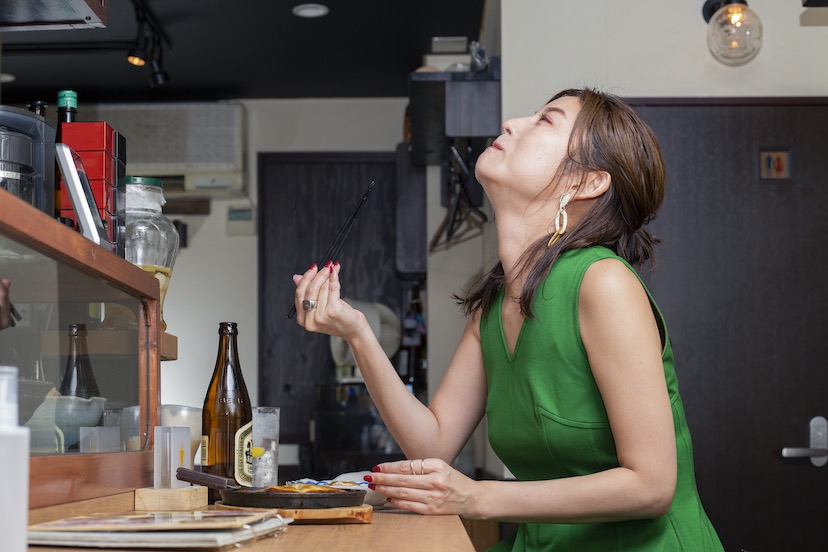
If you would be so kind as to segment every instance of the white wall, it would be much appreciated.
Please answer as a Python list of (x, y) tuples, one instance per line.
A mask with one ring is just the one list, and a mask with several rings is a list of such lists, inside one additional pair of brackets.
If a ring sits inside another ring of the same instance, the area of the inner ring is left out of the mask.
[(570, 87), (593, 86), (630, 97), (663, 96), (822, 96), (828, 92), (828, 8), (802, 8), (800, 0), (750, 0), (749, 5), (763, 21), (764, 39), (762, 49), (754, 60), (741, 67), (728, 67), (716, 61), (706, 48), (706, 24), (701, 14), (703, 0), (672, 2), (661, 0), (580, 0), (576, 1), (522, 0), (502, 0), (503, 113), (507, 116), (520, 115), (537, 108), (555, 92)]
[[(164, 316), (170, 333), (179, 337), (179, 360), (162, 362), (161, 391), (162, 403), (201, 406), (216, 360), (218, 323), (225, 320), (238, 322), (240, 357), (246, 383), (253, 403), (258, 405), (258, 301), (257, 236), (226, 236), (225, 221), (228, 206), (244, 206), (256, 201), (257, 157), (259, 152), (313, 151), (392, 151), (401, 140), (406, 97), (385, 99), (263, 100), (245, 101), (247, 124), (247, 179), (250, 199), (212, 200), (210, 215), (179, 217), (189, 224), (189, 245), (179, 253), (164, 308)], [(293, 294), (292, 281), (268, 283), (283, 288), (287, 298)]]

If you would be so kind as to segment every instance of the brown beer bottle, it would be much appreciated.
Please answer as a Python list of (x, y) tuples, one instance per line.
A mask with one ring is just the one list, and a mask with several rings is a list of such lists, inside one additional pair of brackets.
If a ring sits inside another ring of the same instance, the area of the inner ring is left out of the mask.
[[(252, 433), (252, 408), (239, 361), (237, 342), (237, 324), (233, 322), (220, 322), (219, 327), (219, 342), (216, 366), (204, 400), (202, 418), (202, 444), (201, 463), (203, 472), (235, 479), (238, 484), (245, 486), (252, 486), (252, 459), (251, 455)], [(218, 492), (210, 488), (210, 503), (220, 499)]]

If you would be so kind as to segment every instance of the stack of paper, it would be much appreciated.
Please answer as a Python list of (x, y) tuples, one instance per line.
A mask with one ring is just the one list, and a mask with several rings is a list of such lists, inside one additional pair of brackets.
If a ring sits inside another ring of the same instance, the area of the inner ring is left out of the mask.
[(151, 549), (214, 550), (269, 536), (278, 536), (293, 519), (280, 517), (269, 511), (238, 509), (227, 510), (215, 509), (202, 511), (177, 512), (143, 512), (123, 514), (99, 514), (62, 519), (30, 526), (28, 534), (29, 544), (56, 546), (138, 549)]

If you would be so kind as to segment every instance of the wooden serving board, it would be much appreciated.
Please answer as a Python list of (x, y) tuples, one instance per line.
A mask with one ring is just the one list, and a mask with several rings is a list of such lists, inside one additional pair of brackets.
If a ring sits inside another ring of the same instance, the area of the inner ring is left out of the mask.
[[(372, 522), (373, 506), (366, 504), (358, 506), (311, 509), (284, 509), (280, 508), (270, 509), (285, 518), (293, 518), (295, 524), (367, 524)], [(218, 501), (214, 506), (230, 509), (238, 509), (240, 507), (225, 505)], [(252, 508), (243, 508), (248, 510)]]
[(366, 524), (372, 522), (373, 506), (364, 504), (359, 506), (327, 508), (313, 509), (276, 509), (279, 515), (286, 518), (289, 517), (294, 519), (294, 524)]

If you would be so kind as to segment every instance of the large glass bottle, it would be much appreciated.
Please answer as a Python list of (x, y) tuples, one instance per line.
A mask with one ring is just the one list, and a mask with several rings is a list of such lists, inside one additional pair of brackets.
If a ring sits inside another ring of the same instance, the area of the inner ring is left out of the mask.
[[(78, 102), (76, 92), (71, 90), (63, 90), (58, 92), (57, 101), (57, 119), (55, 139), (55, 143), (62, 143), (62, 124), (69, 123), (75, 122), (76, 118)], [(61, 178), (61, 173), (56, 161), (55, 166), (55, 202), (54, 209), (56, 218), (61, 218), (61, 197), (62, 193)]]
[[(219, 342), (217, 360), (210, 384), (205, 397), (202, 414), (202, 452), (201, 459), (202, 471), (212, 474), (235, 479), (238, 484), (245, 486), (252, 486), (252, 410), (247, 389), (244, 381), (239, 359), (237, 343), (237, 324), (233, 322), (220, 322), (219, 327)], [(211, 503), (220, 498), (218, 492), (210, 489)]]
[(91, 366), (87, 344), (87, 329), (86, 324), (74, 323), (69, 325), (69, 344), (68, 355), (59, 390), (61, 396), (69, 396), (87, 399), (93, 397), (101, 397), (100, 391)]
[(126, 234), (125, 239), (125, 258), (159, 280), (160, 291), (161, 329), (166, 330), (167, 326), (163, 314), (163, 307), (179, 246), (179, 235), (174, 225), (162, 212), (162, 208), (165, 203), (162, 181), (156, 178), (130, 176), (125, 179), (126, 198), (125, 203)]

